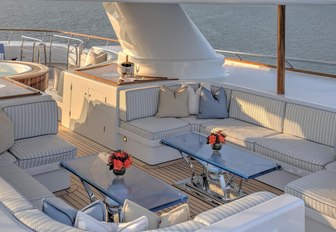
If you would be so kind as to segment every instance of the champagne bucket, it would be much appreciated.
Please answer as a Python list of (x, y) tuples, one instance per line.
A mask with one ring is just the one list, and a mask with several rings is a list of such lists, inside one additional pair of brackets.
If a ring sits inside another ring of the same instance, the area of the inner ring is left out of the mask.
[(134, 63), (130, 62), (124, 62), (119, 65), (118, 64), (119, 72), (120, 73), (122, 78), (124, 78), (126, 76), (134, 76)]

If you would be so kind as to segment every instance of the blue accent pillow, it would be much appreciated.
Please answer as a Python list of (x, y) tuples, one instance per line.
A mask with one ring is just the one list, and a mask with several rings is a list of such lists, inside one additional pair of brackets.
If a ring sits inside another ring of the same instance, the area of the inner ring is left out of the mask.
[(228, 118), (227, 101), (226, 95), (223, 86), (216, 91), (214, 95), (207, 89), (206, 88), (202, 88), (200, 98), (199, 109), (199, 113), (197, 117), (199, 119), (221, 119)]
[[(70, 206), (61, 199), (56, 197), (52, 197), (50, 198), (43, 198), (42, 201), (42, 211), (47, 215), (55, 220), (68, 225), (72, 226), (74, 225), (76, 216), (77, 216), (78, 210)], [(99, 221), (106, 221), (106, 207), (104, 203), (98, 200), (83, 208), (81, 211), (89, 215)]]

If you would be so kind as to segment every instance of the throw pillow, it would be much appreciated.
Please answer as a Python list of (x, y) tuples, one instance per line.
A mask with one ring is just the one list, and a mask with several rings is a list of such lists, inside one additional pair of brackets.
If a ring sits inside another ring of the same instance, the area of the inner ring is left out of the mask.
[(189, 206), (186, 204), (182, 204), (184, 205), (179, 206), (176, 208), (167, 213), (163, 213), (161, 216), (161, 221), (159, 225), (159, 228), (169, 227), (170, 226), (185, 222), (189, 220), (190, 218)]
[(220, 119), (227, 118), (228, 116), (226, 95), (223, 86), (216, 91), (214, 95), (208, 90), (206, 88), (202, 88), (201, 94), (200, 98), (199, 113), (197, 117), (199, 119)]
[[(76, 216), (78, 212), (78, 210), (72, 207), (67, 204), (62, 200), (56, 197), (51, 197), (53, 198), (43, 198), (42, 201), (42, 211), (47, 215), (55, 220), (68, 225), (72, 226), (74, 225)], [(102, 221), (106, 221), (106, 207), (104, 203), (98, 200), (83, 208), (81, 211), (93, 217), (97, 220)]]
[(187, 85), (186, 85), (188, 88), (188, 108), (189, 114), (198, 114), (199, 112), (199, 106), (200, 96), (202, 88), (208, 88), (206, 89), (210, 90), (210, 85), (208, 84), (203, 84), (195, 91), (191, 86)]
[(148, 220), (148, 228), (149, 230), (156, 229), (159, 227), (160, 219), (160, 217), (151, 211), (127, 199), (124, 202), (121, 212), (121, 218), (120, 218), (122, 222), (129, 222), (134, 220), (142, 216), (146, 216)]
[(75, 223), (75, 227), (88, 231), (103, 232), (137, 232), (144, 231), (148, 229), (148, 222), (147, 217), (143, 216), (137, 219), (127, 223), (113, 223), (101, 222), (90, 216), (80, 211), (79, 211), (76, 217)]
[(14, 127), (12, 122), (2, 110), (0, 110), (0, 153), (1, 153), (7, 150), (14, 145)]
[(124, 222), (132, 221), (133, 220), (144, 215), (147, 217), (149, 225), (148, 229), (153, 230), (153, 229), (162, 228), (170, 226), (184, 222), (189, 220), (190, 218), (189, 208), (187, 204), (184, 204), (174, 209), (167, 213), (165, 213), (159, 216), (147, 209), (127, 199), (126, 199), (124, 203), (123, 207), (121, 211), (121, 220)]
[(160, 97), (159, 101), (158, 110), (156, 114), (156, 117), (187, 117), (189, 116), (188, 105), (188, 89), (186, 86), (182, 87), (175, 91), (175, 92), (163, 85), (160, 89)]
[(87, 56), (83, 67), (86, 67), (90, 65), (97, 64), (101, 63), (107, 60), (107, 53), (105, 52), (96, 52), (92, 49), (91, 48)]

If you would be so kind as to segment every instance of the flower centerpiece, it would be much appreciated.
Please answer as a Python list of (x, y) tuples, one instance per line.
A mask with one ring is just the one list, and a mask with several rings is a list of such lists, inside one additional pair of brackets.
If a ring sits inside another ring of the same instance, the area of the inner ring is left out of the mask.
[(113, 170), (113, 173), (116, 175), (122, 175), (126, 172), (126, 168), (129, 168), (132, 164), (132, 156), (124, 151), (119, 150), (114, 152), (113, 152), (109, 155), (108, 162), (109, 170)]
[(211, 133), (207, 138), (207, 144), (209, 144), (211, 145), (213, 150), (219, 151), (222, 147), (224, 143), (225, 145), (226, 139), (225, 140), (226, 136), (222, 131), (223, 130), (219, 130), (215, 132), (211, 132)]

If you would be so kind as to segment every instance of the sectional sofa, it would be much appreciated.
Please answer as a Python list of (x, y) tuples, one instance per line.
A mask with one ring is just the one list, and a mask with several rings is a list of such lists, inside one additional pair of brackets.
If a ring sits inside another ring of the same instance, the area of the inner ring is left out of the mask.
[(11, 129), (5, 132), (1, 130), (1, 135), (4, 139), (9, 140), (6, 148), (0, 146), (0, 164), (13, 164), (24, 170), (46, 186), (52, 192), (64, 189), (69, 187), (69, 173), (59, 166), (60, 161), (72, 159), (76, 156), (77, 148), (65, 141), (58, 136), (58, 127), (57, 106), (55, 101), (49, 95), (43, 95), (21, 98), (14, 98), (0, 101), (0, 111), (5, 114), (2, 116), (7, 118), (8, 125)]
[[(234, 229), (241, 231), (269, 231), (274, 230), (286, 232), (289, 231), (304, 232), (304, 208), (302, 200), (286, 194), (281, 196), (277, 196), (271, 193), (265, 192), (258, 192), (226, 205), (220, 206), (207, 212), (203, 212), (192, 220), (166, 228), (151, 231), (163, 232), (166, 231), (183, 231), (187, 232), (198, 231), (234, 231)], [(75, 232), (84, 231), (55, 220), (43, 213), (42, 208), (42, 198), (47, 199), (57, 205), (62, 209), (71, 207), (61, 199), (56, 197), (44, 186), (22, 169), (13, 164), (0, 164), (0, 229), (6, 229), (7, 232), (14, 231), (64, 232), (67, 231)], [(294, 218), (291, 222), (287, 222), (288, 217)]]
[[(335, 149), (336, 137), (336, 114), (334, 110), (284, 97), (226, 85), (212, 84), (211, 89), (213, 93), (220, 87), (224, 87), (228, 102), (227, 106), (229, 113), (229, 117), (224, 119), (197, 119), (195, 114), (185, 118), (159, 118), (155, 117), (159, 101), (160, 85), (127, 89), (120, 91), (120, 125), (119, 132), (123, 148), (145, 162), (152, 165), (180, 158), (180, 154), (175, 150), (160, 144), (162, 138), (190, 132), (197, 132), (207, 135), (213, 130), (223, 130), (227, 135), (227, 141), (253, 151), (260, 155), (270, 158), (280, 164), (285, 171), (301, 178), (287, 185), (285, 191), (305, 200), (307, 213), (307, 231), (311, 230), (332, 231), (336, 230), (336, 201), (335, 197), (336, 185), (336, 153)], [(170, 89), (177, 89), (183, 84), (189, 84), (195, 91), (201, 83), (192, 82), (188, 83), (170, 83)], [(321, 227), (311, 227), (317, 224)]]

